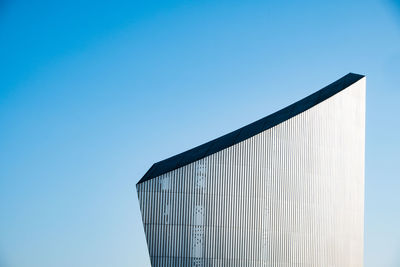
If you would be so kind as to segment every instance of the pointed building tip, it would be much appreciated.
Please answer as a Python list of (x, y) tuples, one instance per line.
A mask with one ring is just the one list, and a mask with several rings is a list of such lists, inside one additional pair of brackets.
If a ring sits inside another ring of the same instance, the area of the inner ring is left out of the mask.
[(356, 73), (350, 72), (346, 75), (354, 76), (352, 77), (357, 77), (361, 79), (362, 78), (367, 76), (365, 75)]

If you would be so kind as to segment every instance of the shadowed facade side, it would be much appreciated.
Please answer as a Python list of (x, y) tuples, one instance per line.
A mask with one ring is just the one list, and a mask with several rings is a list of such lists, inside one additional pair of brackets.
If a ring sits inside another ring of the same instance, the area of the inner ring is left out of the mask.
[(350, 73), (328, 86), (305, 98), (273, 114), (205, 144), (153, 165), (137, 185), (138, 194), (146, 238), (152, 266), (357, 266), (363, 266), (364, 186), (365, 95), (365, 76)]

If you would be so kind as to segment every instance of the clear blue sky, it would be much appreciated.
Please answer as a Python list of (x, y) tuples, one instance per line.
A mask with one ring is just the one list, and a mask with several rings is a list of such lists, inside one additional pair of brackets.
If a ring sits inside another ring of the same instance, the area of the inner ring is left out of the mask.
[(0, 267), (150, 266), (138, 205), (135, 184), (153, 163), (231, 131), (273, 112), (315, 91), (349, 72), (367, 74), (366, 202), (365, 211), (365, 267), (400, 267), (400, 177), (399, 173), (400, 125), (400, 2), (391, 1), (299, 1), (287, 3), (283, 1), (96, 1), (4, 1), (0, 2)]

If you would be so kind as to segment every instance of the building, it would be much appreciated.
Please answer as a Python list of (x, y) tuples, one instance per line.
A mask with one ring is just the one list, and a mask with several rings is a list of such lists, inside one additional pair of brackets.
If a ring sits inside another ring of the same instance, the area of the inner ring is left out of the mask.
[(364, 194), (365, 89), (365, 76), (350, 73), (319, 91), (275, 113), (219, 138), (153, 165), (137, 184), (137, 189), (148, 248), (152, 266), (305, 266), (328, 267), (363, 266)]

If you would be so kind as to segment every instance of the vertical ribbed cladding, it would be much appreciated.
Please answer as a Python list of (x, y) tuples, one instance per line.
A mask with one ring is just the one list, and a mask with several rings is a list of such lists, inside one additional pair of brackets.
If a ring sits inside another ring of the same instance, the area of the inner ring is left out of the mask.
[(152, 266), (339, 266), (363, 266), (364, 176), (365, 86), (365, 77), (346, 89), (306, 111), (276, 126), (239, 143), (190, 164), (137, 185), (137, 189), (145, 232)]

